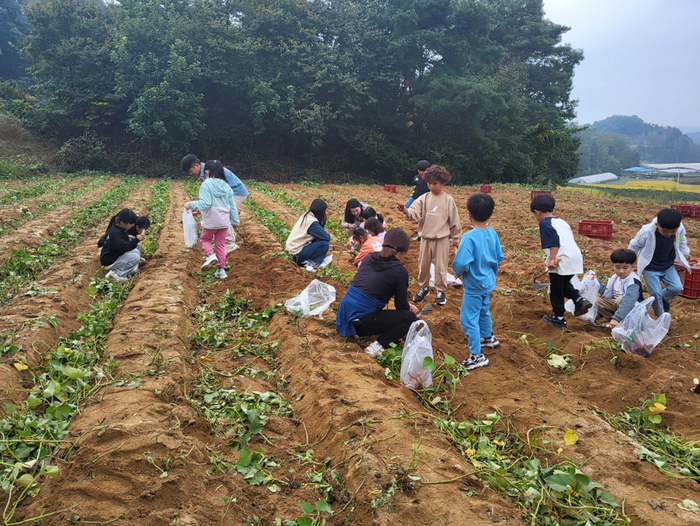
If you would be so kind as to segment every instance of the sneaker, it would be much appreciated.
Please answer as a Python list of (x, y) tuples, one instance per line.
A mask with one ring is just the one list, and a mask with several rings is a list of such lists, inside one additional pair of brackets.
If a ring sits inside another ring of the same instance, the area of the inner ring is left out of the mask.
[(436, 294), (435, 303), (438, 305), (444, 305), (446, 304), (446, 300), (445, 293), (443, 292), (437, 292)]
[(384, 348), (375, 340), (375, 341), (365, 348), (365, 352), (371, 356), (374, 357), (382, 356), (381, 355), (383, 352)]
[(575, 308), (574, 315), (578, 317), (583, 315), (587, 313), (592, 306), (591, 302), (584, 298), (580, 298), (578, 302), (575, 302)]
[(111, 270), (106, 274), (106, 276), (104, 277), (113, 279), (117, 282), (121, 282), (129, 280), (127, 279), (129, 278), (123, 276), (119, 276), (117, 273), (112, 270)]
[(498, 347), (501, 343), (496, 339), (494, 335), (489, 336), (491, 337), (486, 338), (482, 338), (480, 339), (481, 347), (484, 347), (492, 349)]
[(420, 289), (417, 294), (413, 296), (413, 301), (418, 303), (422, 302), (429, 293), (429, 288), (420, 288)]
[(333, 257), (332, 253), (331, 255), (328, 255), (319, 266), (320, 268), (324, 268), (328, 266), (332, 261)]
[(662, 299), (662, 304), (664, 312), (665, 313), (670, 312), (670, 301), (666, 299)]
[(551, 324), (557, 329), (562, 330), (567, 330), (567, 324), (565, 316), (560, 318), (552, 314), (548, 314), (543, 317), (543, 322)]
[(309, 261), (303, 261), (305, 262), (301, 263), (301, 266), (304, 266), (305, 270), (306, 270), (310, 272), (316, 272), (316, 270), (314, 264)]
[(202, 265), (200, 270), (204, 270), (210, 268), (213, 264), (217, 262), (217, 258), (215, 254), (210, 254), (206, 259)]
[(472, 354), (466, 359), (461, 362), (461, 365), (465, 367), (468, 370), (472, 370), (481, 367), (488, 366), (490, 363), (483, 353), (477, 354)]
[(215, 277), (219, 279), (225, 279), (227, 278), (227, 274), (226, 274), (224, 269), (222, 268), (217, 268), (216, 272), (215, 273)]

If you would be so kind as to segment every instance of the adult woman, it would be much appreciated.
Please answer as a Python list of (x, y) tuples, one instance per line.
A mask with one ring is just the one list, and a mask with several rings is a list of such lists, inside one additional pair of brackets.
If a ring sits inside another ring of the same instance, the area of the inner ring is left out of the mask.
[[(412, 323), (416, 321), (417, 307), (408, 303), (407, 295), (408, 281), (408, 272), (402, 264), (410, 245), (410, 238), (402, 229), (392, 228), (386, 234), (381, 252), (375, 252), (367, 255), (339, 305), (336, 318), (336, 331), (344, 336), (381, 334), (364, 351), (373, 356), (381, 354), (385, 348), (406, 335)], [(393, 296), (396, 310), (382, 310)]]
[(296, 264), (309, 267), (328, 264), (325, 260), (331, 237), (325, 230), (327, 204), (321, 199), (314, 199), (308, 211), (301, 215), (290, 232), (286, 242), (286, 249)]

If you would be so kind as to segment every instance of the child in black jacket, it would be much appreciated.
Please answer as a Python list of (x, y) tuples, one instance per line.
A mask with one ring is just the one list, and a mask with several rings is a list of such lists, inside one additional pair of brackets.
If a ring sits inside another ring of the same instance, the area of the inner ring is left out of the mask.
[(122, 209), (115, 217), (115, 223), (108, 230), (100, 257), (101, 264), (109, 271), (106, 277), (119, 281), (125, 281), (137, 272), (139, 264), (145, 261), (140, 257), (139, 244), (144, 238), (143, 232), (134, 236), (127, 233), (136, 224), (136, 214), (129, 209)]

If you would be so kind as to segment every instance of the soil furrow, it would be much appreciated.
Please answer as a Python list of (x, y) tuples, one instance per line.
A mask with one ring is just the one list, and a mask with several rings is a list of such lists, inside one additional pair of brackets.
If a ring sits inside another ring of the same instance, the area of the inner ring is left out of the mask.
[[(0, 227), (9, 219), (18, 218), (27, 213), (34, 214), (41, 205), (55, 201), (58, 198), (55, 191), (37, 197), (28, 199), (24, 201), (7, 205), (0, 207)], [(77, 189), (88, 181), (88, 178), (82, 178), (66, 180), (59, 190), (63, 196), (71, 192)]]

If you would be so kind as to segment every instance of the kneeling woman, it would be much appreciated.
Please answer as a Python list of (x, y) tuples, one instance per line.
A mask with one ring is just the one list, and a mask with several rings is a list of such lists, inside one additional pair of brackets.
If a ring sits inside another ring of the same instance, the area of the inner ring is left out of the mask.
[[(410, 237), (400, 228), (392, 228), (386, 234), (381, 252), (375, 252), (367, 255), (339, 305), (336, 318), (336, 331), (346, 337), (355, 335), (364, 336), (380, 334), (381, 335), (364, 350), (373, 356), (378, 355), (392, 343), (396, 343), (406, 335), (412, 323), (416, 321), (417, 307), (409, 304), (407, 293), (409, 277), (408, 272), (402, 263), (410, 245)], [(393, 296), (396, 310), (382, 310)]]
[(325, 230), (327, 203), (321, 199), (314, 199), (308, 211), (303, 214), (297, 221), (291, 231), (286, 242), (286, 249), (296, 264), (301, 265), (321, 265), (326, 257), (331, 237)]
[(106, 276), (117, 281), (124, 281), (135, 274), (138, 270), (139, 264), (145, 261), (140, 257), (139, 244), (144, 238), (143, 232), (133, 236), (127, 232), (134, 226), (137, 220), (136, 214), (129, 209), (123, 209), (114, 217), (114, 223), (109, 227), (101, 250), (100, 259), (101, 264), (109, 271)]

